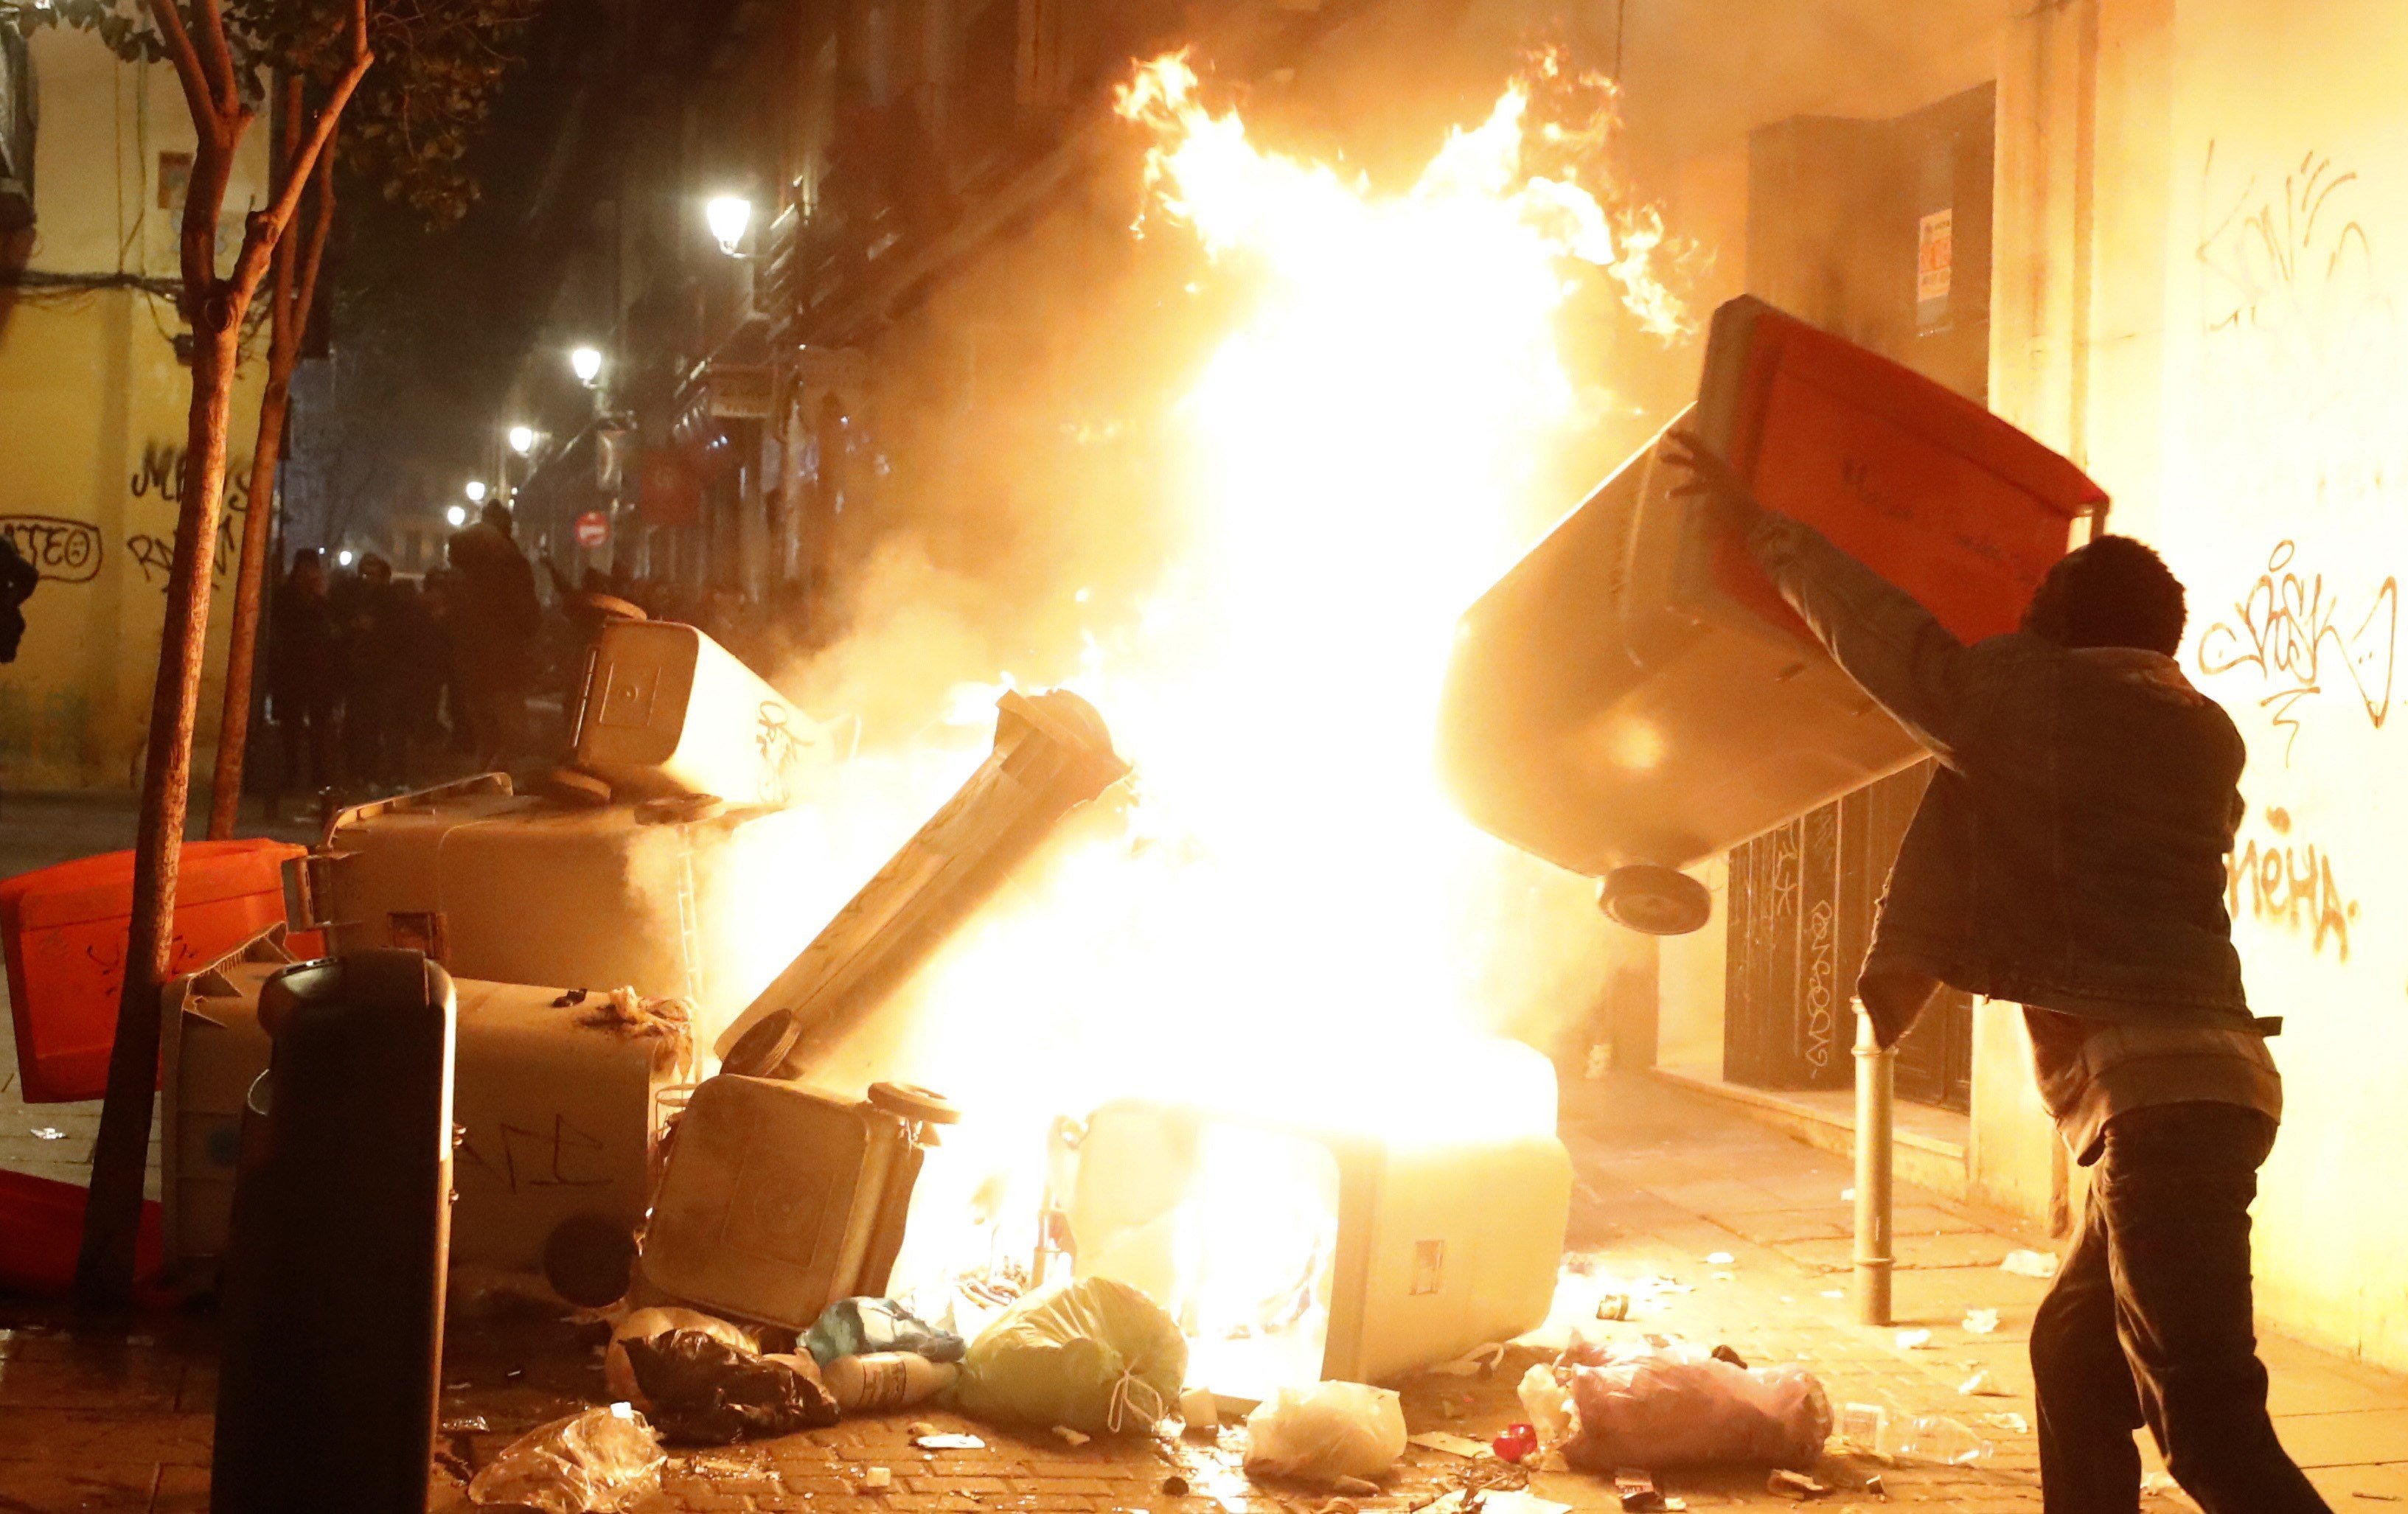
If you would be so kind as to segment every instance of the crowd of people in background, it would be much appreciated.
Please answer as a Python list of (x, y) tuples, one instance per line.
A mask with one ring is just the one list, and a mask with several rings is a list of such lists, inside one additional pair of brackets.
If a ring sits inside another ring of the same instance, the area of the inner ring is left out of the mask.
[(772, 610), (731, 591), (695, 593), (677, 583), (587, 568), (573, 581), (547, 558), (540, 564), (553, 593), (548, 605), (506, 506), (488, 502), (477, 520), (450, 537), (446, 564), (412, 578), (373, 551), (339, 567), (319, 548), (296, 550), (270, 604), (264, 677), (268, 718), (249, 770), (272, 796), (329, 791), (350, 797), (387, 793), (469, 773), (562, 762), (587, 646), (618, 604), (653, 618), (693, 622), (757, 665), (777, 643)]

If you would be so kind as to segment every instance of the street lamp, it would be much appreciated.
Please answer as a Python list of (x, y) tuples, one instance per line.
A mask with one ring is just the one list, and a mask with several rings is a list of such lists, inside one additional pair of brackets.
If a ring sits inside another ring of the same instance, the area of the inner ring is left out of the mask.
[(705, 207), (706, 221), (723, 253), (732, 257), (738, 256), (752, 217), (752, 206), (748, 198), (735, 194), (723, 194), (710, 198)]
[(474, 504), (480, 504), (487, 498), (488, 491), (487, 485), (481, 479), (471, 479), (466, 484), (465, 491), (467, 499)]
[(569, 363), (573, 372), (580, 383), (590, 388), (595, 384), (603, 365), (603, 355), (598, 349), (589, 345), (576, 347), (569, 354)]
[(506, 435), (509, 447), (515, 453), (523, 457), (529, 455), (535, 447), (537, 437), (534, 429), (524, 424), (514, 424), (509, 428)]
[(448, 523), (454, 528), (466, 526), (468, 517), (468, 513), (465, 506), (454, 504), (446, 508), (445, 516)]
[(353, 550), (348, 548), (337, 550), (337, 559), (338, 566), (346, 568), (351, 566), (355, 560), (355, 554)]

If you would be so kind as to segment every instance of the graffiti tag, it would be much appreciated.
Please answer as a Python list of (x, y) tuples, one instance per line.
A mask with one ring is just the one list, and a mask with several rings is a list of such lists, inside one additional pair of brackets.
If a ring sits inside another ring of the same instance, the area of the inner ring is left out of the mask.
[(96, 578), (102, 566), (104, 543), (99, 528), (90, 522), (39, 515), (0, 516), (0, 534), (6, 534), (26, 562), (35, 567), (43, 580), (69, 583), (86, 583)]
[(2203, 631), (2195, 654), (2200, 672), (2213, 677), (2249, 667), (2270, 687), (2258, 702), (2284, 734), (2286, 766), (2300, 728), (2299, 707), (2344, 679), (2372, 727), (2383, 728), (2392, 703), (2400, 614), (2398, 578), (2386, 578), (2361, 614), (2347, 608), (2343, 595), (2329, 589), (2322, 573), (2305, 574), (2296, 566), (2297, 544), (2287, 539), (2275, 544), (2265, 568), (2228, 617)]
[(2346, 897), (2336, 884), (2330, 853), (2312, 843), (2296, 844), (2288, 840), (2292, 819), (2279, 807), (2267, 811), (2268, 822), (2281, 839), (2251, 840), (2228, 860), (2228, 910), (2238, 921), (2245, 898), (2250, 919), (2310, 936), (2312, 951), (2320, 952), (2331, 944), (2341, 963), (2349, 960), (2349, 930), (2360, 912), (2358, 903)]

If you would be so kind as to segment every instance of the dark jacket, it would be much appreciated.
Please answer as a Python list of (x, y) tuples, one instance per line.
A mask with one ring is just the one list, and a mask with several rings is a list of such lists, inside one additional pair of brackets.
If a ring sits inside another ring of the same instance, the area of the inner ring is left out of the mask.
[(1887, 885), (1859, 993), (1885, 1033), (1903, 1034), (1934, 978), (1972, 993), (2128, 1024), (2251, 1028), (2238, 957), (2230, 942), (2226, 860), (2244, 807), (2237, 788), (2246, 749), (2227, 713), (2186, 683), (2172, 658), (2135, 649), (2070, 650), (2022, 633), (1963, 645), (1916, 602), (1799, 522), (1768, 512), (1750, 533), (1755, 555), (1844, 671), (1935, 753), (1941, 764), (1908, 831)]

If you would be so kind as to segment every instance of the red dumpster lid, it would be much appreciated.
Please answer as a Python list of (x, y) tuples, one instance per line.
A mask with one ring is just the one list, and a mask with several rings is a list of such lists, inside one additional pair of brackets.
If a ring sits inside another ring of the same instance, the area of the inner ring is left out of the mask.
[[(135, 852), (124, 850), (59, 864), (0, 881), (0, 918), (19, 931), (69, 925), (129, 915)], [(279, 869), (285, 859), (304, 854), (306, 848), (270, 837), (186, 842), (180, 855), (177, 896), (179, 908), (211, 903), (260, 891), (263, 870)]]

